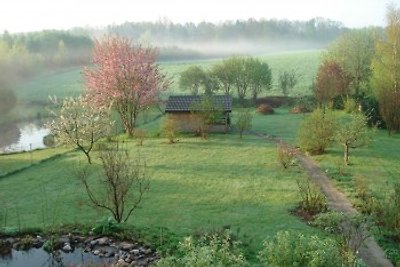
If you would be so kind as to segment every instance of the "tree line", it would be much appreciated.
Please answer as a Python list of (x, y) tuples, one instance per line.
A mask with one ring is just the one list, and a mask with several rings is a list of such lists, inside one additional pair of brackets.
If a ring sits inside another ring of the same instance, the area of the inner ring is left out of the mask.
[(315, 82), (314, 92), (317, 101), (321, 106), (334, 105), (344, 108), (363, 110), (370, 120), (370, 124), (386, 127), (391, 134), (400, 130), (400, 91), (399, 87), (400, 77), (400, 9), (390, 6), (387, 13), (387, 25), (384, 32), (374, 28), (352, 30), (342, 35), (331, 45), (323, 56), (323, 61), (319, 68)]
[(187, 42), (216, 41), (228, 41), (240, 39), (259, 41), (261, 40), (271, 42), (271, 41), (300, 40), (317, 42), (326, 44), (336, 38), (347, 29), (339, 22), (323, 18), (313, 18), (307, 21), (295, 21), (271, 19), (269, 20), (263, 19), (257, 20), (255, 19), (228, 21), (218, 24), (207, 22), (202, 22), (197, 24), (189, 22), (184, 24), (178, 23), (174, 23), (166, 19), (155, 22), (129, 22), (119, 25), (112, 25), (107, 28), (109, 33), (119, 34), (127, 36), (135, 40), (148, 39), (152, 39), (157, 42), (172, 42), (183, 41)]

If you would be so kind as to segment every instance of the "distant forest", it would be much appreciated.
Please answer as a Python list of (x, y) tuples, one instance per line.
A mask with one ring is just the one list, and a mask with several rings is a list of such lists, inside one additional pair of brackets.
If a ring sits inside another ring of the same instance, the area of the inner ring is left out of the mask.
[(115, 33), (131, 37), (137, 40), (149, 38), (157, 42), (166, 43), (170, 43), (179, 41), (190, 42), (206, 42), (204, 41), (219, 42), (237, 40), (262, 41), (282, 41), (293, 40), (315, 42), (325, 44), (335, 39), (342, 33), (347, 30), (340, 22), (330, 20), (322, 18), (314, 18), (307, 21), (300, 21), (278, 20), (274, 19), (268, 20), (263, 19), (259, 20), (252, 19), (244, 20), (228, 21), (218, 24), (203, 22), (196, 24), (192, 23), (176, 24), (167, 20), (156, 22), (129, 22), (119, 25), (108, 26), (107, 31), (111, 33)]
[(130, 37), (136, 42), (148, 44), (159, 47), (160, 53), (160, 60), (185, 60), (227, 56), (233, 54), (251, 54), (272, 52), (293, 49), (309, 49), (325, 47), (342, 33), (348, 30), (341, 23), (321, 18), (315, 18), (307, 21), (269, 20), (245, 20), (229, 21), (217, 24), (203, 22), (198, 24), (190, 23), (183, 24), (173, 23), (167, 20), (156, 22), (129, 22), (119, 25), (111, 25), (103, 29), (87, 28), (76, 28), (68, 31), (48, 30), (37, 32), (11, 34), (6, 31), (0, 35), (0, 83), (13, 77), (28, 77), (44, 69), (51, 69), (76, 65), (86, 65), (90, 63), (93, 40), (106, 34), (117, 34)]

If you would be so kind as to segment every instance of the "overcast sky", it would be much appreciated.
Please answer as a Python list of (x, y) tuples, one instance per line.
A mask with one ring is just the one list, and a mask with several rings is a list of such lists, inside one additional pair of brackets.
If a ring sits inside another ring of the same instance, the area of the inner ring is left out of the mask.
[(269, 19), (273, 18), (295, 20), (307, 20), (314, 17), (323, 17), (343, 22), (346, 27), (360, 27), (374, 25), (383, 26), (385, 22), (385, 14), (388, 3), (395, 3), (399, 8), (400, 0), (193, 0), (88, 0), (5, 0), (1, 2), (0, 15), (0, 31), (19, 32), (33, 31), (45, 29), (66, 29), (77, 26), (89, 26), (96, 27), (111, 24), (118, 24), (128, 21), (156, 21), (165, 17), (172, 21), (181, 23), (190, 21), (197, 23), (202, 21), (219, 22), (227, 20), (245, 19), (252, 18), (258, 19), (263, 18)]

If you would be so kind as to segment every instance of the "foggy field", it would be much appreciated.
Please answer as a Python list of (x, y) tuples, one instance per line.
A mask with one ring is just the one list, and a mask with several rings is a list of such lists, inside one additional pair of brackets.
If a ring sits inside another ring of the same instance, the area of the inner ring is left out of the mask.
[[(48, 96), (56, 96), (60, 98), (67, 96), (76, 96), (84, 90), (84, 78), (82, 74), (83, 67), (74, 67), (56, 71), (52, 71), (44, 73), (30, 81), (25, 82), (16, 86), (13, 88), (18, 98), (18, 104), (10, 113), (0, 118), (0, 123), (19, 121), (27, 119), (31, 119), (42, 118), (47, 116), (46, 106), (50, 105)], [(299, 82), (294, 89), (291, 95), (306, 95), (311, 94), (308, 88), (310, 85), (319, 65), (320, 61), (321, 50), (312, 50), (308, 51), (298, 51), (284, 52), (267, 55), (257, 56), (268, 63), (272, 70), (273, 78), (273, 88), (266, 93), (269, 95), (283, 95), (277, 86), (277, 82), (278, 76), (281, 71), (294, 69), (301, 76)], [(188, 61), (174, 62), (160, 62), (162, 69), (172, 79), (173, 83), (168, 91), (164, 93), (164, 97), (173, 94), (189, 94), (189, 91), (182, 91), (178, 84), (179, 74), (189, 66), (195, 64), (207, 69), (221, 60), (213, 60)]]

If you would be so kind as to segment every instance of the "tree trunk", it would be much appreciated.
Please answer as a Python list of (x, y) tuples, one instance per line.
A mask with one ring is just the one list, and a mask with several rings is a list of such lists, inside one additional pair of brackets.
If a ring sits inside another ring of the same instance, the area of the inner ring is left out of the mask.
[(345, 165), (349, 165), (349, 146), (346, 142), (344, 145), (344, 161)]
[(85, 154), (87, 158), (89, 164), (91, 164), (91, 158), (89, 154), (89, 152), (84, 151)]

